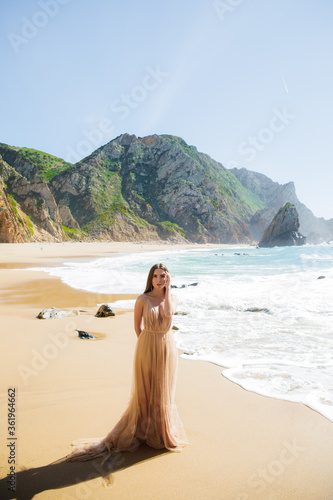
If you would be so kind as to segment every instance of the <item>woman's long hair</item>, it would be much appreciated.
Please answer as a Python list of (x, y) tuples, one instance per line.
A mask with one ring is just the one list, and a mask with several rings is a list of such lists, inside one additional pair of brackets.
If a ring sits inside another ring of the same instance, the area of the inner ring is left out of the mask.
[[(161, 269), (165, 271), (165, 272), (169, 272), (166, 266), (161, 263), (160, 263), (152, 266), (149, 272), (147, 279), (146, 287), (144, 293), (147, 293), (153, 290), (152, 279), (153, 279), (154, 271), (157, 269)], [(164, 288), (164, 292), (165, 294), (165, 290)]]

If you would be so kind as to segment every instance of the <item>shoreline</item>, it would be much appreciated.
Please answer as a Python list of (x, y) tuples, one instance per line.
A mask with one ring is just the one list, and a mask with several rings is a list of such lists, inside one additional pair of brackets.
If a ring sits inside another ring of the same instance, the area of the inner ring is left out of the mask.
[(42, 260), (46, 260), (52, 262), (59, 262), (63, 259), (72, 258), (95, 258), (105, 256), (105, 254), (126, 253), (171, 250), (201, 249), (210, 248), (247, 248), (252, 245), (238, 244), (220, 244), (176, 243), (164, 242), (154, 243), (142, 241), (143, 242), (78, 242), (40, 243), (36, 242), (28, 243), (4, 243), (0, 244), (0, 264), (7, 265), (16, 262), (19, 266), (28, 262), (34, 264)]
[[(56, 464), (70, 449), (70, 442), (78, 438), (102, 436), (112, 428), (125, 408), (130, 391), (133, 355), (136, 339), (133, 327), (133, 312), (116, 312), (115, 318), (94, 318), (98, 303), (109, 297), (74, 289), (42, 271), (25, 271), (23, 267), (19, 270), (0, 268), (0, 301), (1, 351), (7, 354), (1, 366), (2, 396), (7, 397), (7, 389), (13, 385), (17, 388), (18, 447), (17, 486), (30, 494), (39, 494), (38, 498), (78, 498), (79, 492), (87, 491), (86, 498), (110, 498), (110, 491), (102, 485), (101, 473), (92, 468), (92, 463)], [(176, 398), (178, 410), (191, 443), (179, 454), (141, 447), (133, 454), (124, 452), (111, 477), (112, 498), (153, 498), (159, 492), (159, 498), (217, 498), (244, 500), (268, 498), (277, 499), (329, 499), (333, 486), (331, 475), (333, 463), (333, 425), (326, 418), (302, 404), (273, 399), (250, 392), (221, 376), (221, 366), (199, 360), (194, 364), (180, 357)], [(87, 314), (54, 320), (37, 320), (36, 316), (45, 303), (58, 307), (86, 309)], [(17, 251), (8, 256), (7, 262), (36, 262), (39, 257), (38, 243), (31, 252)], [(101, 341), (80, 341), (74, 332), (76, 328), (98, 333)], [(76, 243), (64, 252), (68, 258), (87, 258), (87, 248), (77, 253), (80, 243)], [(1, 449), (1, 478), (8, 474), (7, 451), (3, 443)], [(48, 244), (46, 260), (59, 260), (58, 244)], [(101, 256), (112, 250), (97, 242), (90, 250), (92, 255)], [(5, 479), (0, 479), (1, 498), (17, 498), (5, 491)], [(1, 429), (6, 431), (7, 427), (3, 412), (0, 421)], [(127, 251), (137, 251), (137, 244), (125, 246)], [(7, 257), (0, 252), (0, 262), (5, 264)]]

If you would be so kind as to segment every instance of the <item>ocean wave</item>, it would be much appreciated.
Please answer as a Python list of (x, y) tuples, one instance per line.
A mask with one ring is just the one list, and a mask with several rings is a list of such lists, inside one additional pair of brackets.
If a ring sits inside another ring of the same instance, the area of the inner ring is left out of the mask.
[[(51, 275), (56, 276), (71, 287), (97, 293), (124, 294), (141, 294), (145, 287), (147, 274), (152, 264), (162, 261), (169, 268), (172, 278), (172, 284), (176, 286), (172, 291), (179, 299), (179, 311), (183, 313), (174, 317), (174, 325), (180, 329), (175, 332), (176, 346), (189, 354), (182, 355), (190, 360), (203, 359), (227, 368), (222, 374), (247, 389), (271, 397), (301, 402), (310, 406), (329, 418), (333, 400), (332, 374), (333, 344), (332, 318), (333, 274), (333, 245), (314, 246), (307, 245), (302, 247), (284, 247), (267, 249), (248, 247), (178, 250), (121, 254), (89, 261), (80, 259), (69, 261), (59, 268), (41, 268)], [(117, 309), (132, 310), (135, 302), (124, 298), (110, 305)]]
[(303, 260), (316, 261), (329, 261), (333, 262), (333, 257), (332, 255), (322, 254), (301, 254), (300, 258)]

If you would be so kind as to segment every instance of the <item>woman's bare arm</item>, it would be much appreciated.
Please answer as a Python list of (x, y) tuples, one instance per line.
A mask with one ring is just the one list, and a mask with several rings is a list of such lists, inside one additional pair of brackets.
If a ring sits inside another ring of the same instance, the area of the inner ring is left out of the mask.
[(142, 330), (142, 319), (143, 315), (144, 299), (141, 295), (136, 300), (135, 304), (134, 313), (134, 328), (137, 336), (138, 338)]

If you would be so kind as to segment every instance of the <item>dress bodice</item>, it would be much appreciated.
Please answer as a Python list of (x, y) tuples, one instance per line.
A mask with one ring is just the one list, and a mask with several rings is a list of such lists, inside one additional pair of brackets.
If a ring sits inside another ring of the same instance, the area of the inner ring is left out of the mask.
[(152, 300), (145, 293), (145, 304), (143, 314), (143, 321), (144, 329), (146, 330), (158, 332), (167, 332), (171, 327), (172, 320), (172, 316), (168, 317), (164, 316), (163, 306), (161, 304), (154, 307)]

